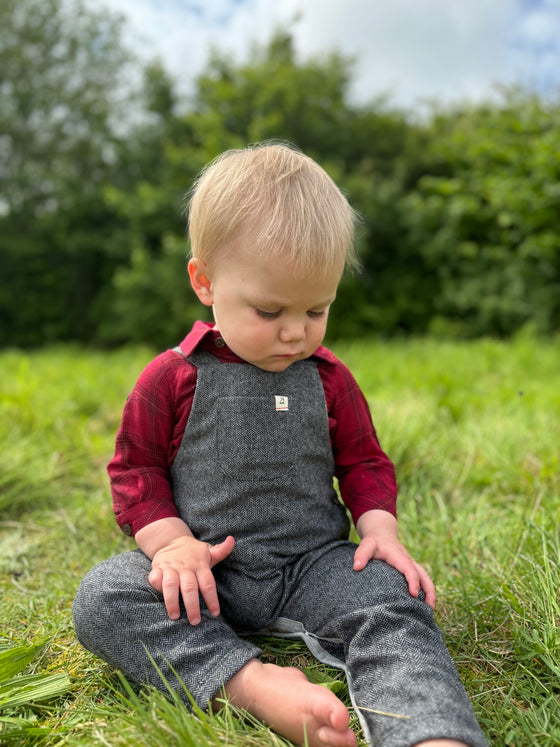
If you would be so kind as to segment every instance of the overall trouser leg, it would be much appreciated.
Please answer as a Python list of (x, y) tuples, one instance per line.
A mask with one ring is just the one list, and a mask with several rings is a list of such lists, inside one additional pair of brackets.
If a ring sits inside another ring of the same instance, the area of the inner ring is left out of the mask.
[[(282, 611), (283, 616), (300, 622), (313, 636), (314, 648), (321, 645), (328, 654), (342, 657), (353, 702), (367, 737), (373, 745), (385, 747), (408, 747), (426, 739), (453, 738), (475, 747), (488, 747), (474, 715), (471, 704), (442, 638), (441, 632), (434, 622), (431, 608), (424, 601), (411, 597), (405, 579), (396, 569), (381, 561), (371, 561), (365, 569), (357, 572), (352, 567), (355, 545), (348, 542), (320, 555), (299, 580)], [(381, 711), (389, 715), (381, 715), (372, 711)]]
[(77, 637), (83, 646), (122, 672), (132, 681), (150, 684), (163, 691), (168, 691), (150, 658), (154, 660), (165, 678), (188, 705), (188, 698), (174, 672), (188, 689), (198, 706), (205, 709), (227, 681), (252, 659), (260, 656), (261, 650), (246, 640), (241, 640), (221, 618), (211, 618), (201, 601), (202, 622), (196, 626), (191, 626), (181, 604), (181, 618), (175, 621), (169, 619), (162, 597), (149, 585), (148, 578), (152, 562), (139, 550), (110, 558), (91, 570), (80, 584), (73, 605), (73, 613)]

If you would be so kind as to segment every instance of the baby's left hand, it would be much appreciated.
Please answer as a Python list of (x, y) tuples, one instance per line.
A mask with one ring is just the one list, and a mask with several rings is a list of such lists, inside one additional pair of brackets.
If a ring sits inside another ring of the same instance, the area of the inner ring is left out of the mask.
[(370, 517), (365, 513), (358, 522), (358, 530), (362, 539), (355, 553), (353, 567), (357, 571), (362, 570), (372, 558), (382, 560), (394, 567), (405, 576), (411, 595), (418, 598), (420, 588), (424, 591), (426, 603), (433, 609), (436, 601), (435, 587), (427, 571), (415, 561), (398, 538), (396, 519), (385, 512), (372, 511), (367, 514), (385, 514), (385, 516)]

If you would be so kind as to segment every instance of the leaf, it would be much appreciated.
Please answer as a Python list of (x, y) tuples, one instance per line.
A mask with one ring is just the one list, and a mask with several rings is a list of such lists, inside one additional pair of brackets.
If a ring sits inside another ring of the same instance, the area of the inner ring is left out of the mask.
[(0, 651), (0, 684), (17, 673), (23, 671), (46, 645), (46, 641), (42, 641), (32, 644), (25, 644)]
[(70, 679), (66, 673), (50, 674), (38, 674), (19, 676), (0, 683), (0, 710), (24, 705), (35, 702), (52, 698), (61, 695), (70, 688)]
[(344, 681), (331, 678), (327, 673), (319, 671), (317, 668), (309, 667), (302, 670), (311, 683), (320, 685), (328, 689), (335, 694), (344, 689), (345, 685)]

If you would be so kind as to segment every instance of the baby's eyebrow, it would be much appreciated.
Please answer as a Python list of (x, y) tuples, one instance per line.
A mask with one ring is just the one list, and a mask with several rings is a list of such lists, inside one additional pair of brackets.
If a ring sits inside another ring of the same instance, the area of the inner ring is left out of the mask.
[(320, 308), (324, 308), (330, 305), (334, 302), (336, 298), (336, 294), (333, 296), (331, 296), (327, 299), (315, 304), (309, 308), (313, 309), (318, 307)]
[[(281, 311), (293, 305), (281, 297), (268, 296), (264, 297), (251, 296), (248, 300), (252, 306), (268, 310), (274, 309), (276, 311)], [(317, 308), (325, 308), (333, 303), (336, 298), (336, 293), (311, 304), (308, 308), (310, 310)]]

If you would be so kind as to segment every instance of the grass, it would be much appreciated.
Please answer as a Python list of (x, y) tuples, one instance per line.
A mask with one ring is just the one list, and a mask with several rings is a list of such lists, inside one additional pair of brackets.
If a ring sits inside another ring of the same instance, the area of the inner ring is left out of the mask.
[[(430, 570), (438, 589), (437, 618), (490, 743), (512, 747), (560, 745), (560, 473), (559, 466), (560, 420), (560, 349), (558, 341), (521, 336), (509, 343), (490, 340), (458, 343), (421, 340), (336, 345), (335, 351), (354, 371), (368, 397), (382, 444), (396, 463), (400, 486), (399, 512), (402, 537), (416, 558)], [(74, 638), (70, 609), (74, 591), (82, 575), (97, 561), (133, 546), (118, 530), (112, 515), (105, 466), (111, 453), (125, 397), (153, 351), (141, 347), (102, 353), (68, 346), (33, 352), (9, 351), (1, 352), (0, 409), (0, 662), (13, 649), (20, 665), (8, 671), (12, 689), (29, 684), (22, 697), (0, 706), (0, 743), (10, 745), (192, 745), (269, 746), (287, 744), (263, 726), (237, 713), (227, 703), (219, 714), (192, 716), (185, 708), (155, 692), (129, 686), (112, 669), (81, 648)], [(258, 639), (268, 660), (297, 665), (348, 698), (341, 674), (317, 664), (301, 643)], [(34, 690), (45, 678), (56, 676), (57, 692)]]

